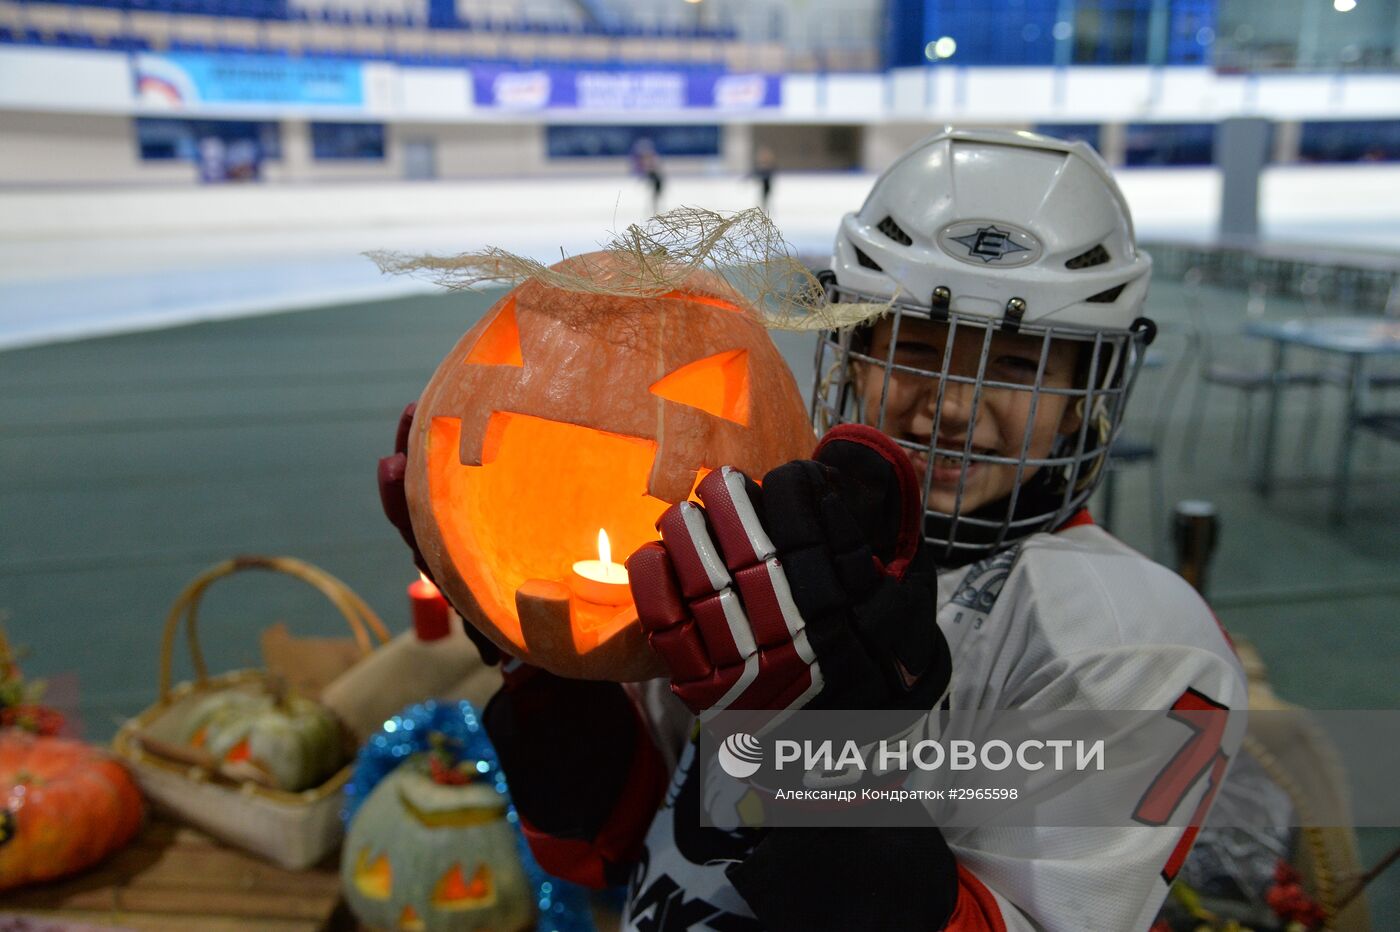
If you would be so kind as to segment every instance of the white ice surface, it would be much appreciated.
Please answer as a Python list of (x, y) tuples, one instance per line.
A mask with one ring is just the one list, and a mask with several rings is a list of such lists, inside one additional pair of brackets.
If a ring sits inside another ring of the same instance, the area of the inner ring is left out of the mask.
[[(0, 349), (203, 320), (336, 304), (432, 290), (426, 282), (382, 276), (362, 252), (373, 249), (454, 252), (496, 245), (543, 260), (588, 250), (647, 213), (647, 191), (628, 178), (521, 179), (427, 183), (286, 185), (239, 188), (123, 188), (0, 190)], [(1272, 240), (1400, 252), (1400, 165), (1276, 168), (1265, 175), (1261, 198), (1264, 236)], [(1126, 170), (1119, 178), (1135, 214), (1140, 238), (1209, 239), (1214, 232), (1220, 180), (1208, 169)], [(773, 217), (795, 250), (814, 257), (826, 254), (841, 213), (858, 208), (874, 176), (852, 173), (780, 175), (772, 207)], [(754, 183), (734, 178), (672, 178), (662, 208), (685, 204), (729, 210), (753, 205)]]

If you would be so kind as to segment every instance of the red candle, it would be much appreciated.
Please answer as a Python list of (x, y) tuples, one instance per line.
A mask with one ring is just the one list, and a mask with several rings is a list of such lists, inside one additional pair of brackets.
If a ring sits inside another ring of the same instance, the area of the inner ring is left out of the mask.
[(413, 625), (418, 638), (423, 641), (433, 641), (447, 636), (450, 632), (449, 609), (447, 601), (433, 583), (420, 573), (420, 579), (409, 586), (408, 591), (411, 604)]

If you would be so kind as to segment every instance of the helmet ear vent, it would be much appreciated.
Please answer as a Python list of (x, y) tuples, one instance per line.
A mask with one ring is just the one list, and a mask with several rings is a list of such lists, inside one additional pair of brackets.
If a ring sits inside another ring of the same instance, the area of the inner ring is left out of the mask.
[(1124, 283), (1096, 294), (1086, 299), (1086, 303), (1114, 303), (1127, 285)]
[(1065, 266), (1071, 270), (1077, 270), (1105, 264), (1110, 261), (1110, 256), (1105, 248), (1100, 244), (1066, 261)]
[(858, 263), (863, 267), (878, 271), (883, 271), (882, 267), (861, 250), (857, 247), (853, 247)]
[(877, 226), (877, 229), (886, 236), (902, 245), (907, 246), (912, 245), (912, 239), (890, 216), (886, 216)]

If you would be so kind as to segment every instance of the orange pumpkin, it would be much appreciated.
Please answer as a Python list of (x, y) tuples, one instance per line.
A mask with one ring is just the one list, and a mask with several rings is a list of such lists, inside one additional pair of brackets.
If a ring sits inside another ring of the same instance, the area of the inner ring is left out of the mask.
[(123, 767), (102, 751), (71, 739), (36, 736), (16, 728), (0, 730), (0, 889), (63, 876), (89, 867), (130, 842), (142, 822), (144, 804), (138, 789)]
[[(656, 535), (654, 524), (666, 506), (689, 497), (706, 471), (731, 464), (754, 476), (811, 452), (814, 437), (795, 380), (752, 308), (719, 277), (698, 270), (681, 279), (676, 289), (658, 298), (630, 298), (565, 291), (531, 279), (501, 298), (447, 356), (420, 397), (410, 440), (406, 489), (417, 542), (440, 587), (471, 623), (507, 652), (563, 676), (633, 682), (664, 672), (647, 644), (631, 604), (605, 606), (576, 596), (567, 584), (573, 562), (596, 558), (598, 531), (607, 531), (617, 563)], [(600, 252), (555, 266), (605, 274), (616, 259)]]

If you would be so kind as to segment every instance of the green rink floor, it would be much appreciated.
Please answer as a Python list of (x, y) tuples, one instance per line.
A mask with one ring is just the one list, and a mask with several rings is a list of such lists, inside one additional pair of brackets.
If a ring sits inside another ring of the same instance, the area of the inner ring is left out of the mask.
[[(75, 689), (84, 736), (106, 741), (121, 721), (155, 701), (160, 631), (170, 603), (188, 581), (208, 565), (238, 553), (291, 555), (314, 563), (349, 583), (398, 631), (409, 624), (404, 587), (416, 576), (405, 549), (380, 512), (375, 483), (375, 460), (389, 451), (400, 410), (420, 392), (438, 362), (495, 297), (489, 293), (406, 298), (186, 326), (0, 353), (0, 606), (11, 641), (23, 648), (26, 673)], [(1215, 390), (1199, 423), (1189, 418), (1195, 372), (1177, 362), (1186, 351), (1186, 298), (1178, 286), (1157, 283), (1149, 309), (1163, 324), (1162, 364), (1144, 373), (1131, 415), (1141, 428), (1158, 427), (1165, 502), (1201, 497), (1217, 504), (1223, 528), (1209, 593), (1223, 623), (1258, 646), (1281, 697), (1314, 708), (1400, 708), (1400, 446), (1361, 441), (1350, 521), (1342, 528), (1327, 523), (1329, 483), (1340, 422), (1340, 392), (1292, 393), (1284, 403), (1276, 494), (1265, 502), (1249, 489), (1252, 444), (1235, 442), (1243, 426), (1242, 397), (1229, 389)], [(259, 630), (280, 619), (305, 635), (336, 634), (344, 625), (317, 593), (294, 580), (250, 572), (214, 585), (201, 612), (201, 639), (212, 671), (257, 665)], [(1114, 531), (1131, 545), (1166, 560), (1170, 549), (1152, 533), (1155, 490), (1149, 469), (1131, 466), (1118, 475)], [(1232, 336), (1244, 318), (1244, 296), (1222, 291), (1206, 294), (1205, 327), (1220, 352), (1262, 358), (1262, 348)], [(1371, 902), (1378, 929), (1400, 922), (1400, 867), (1372, 886)], [(776, 339), (804, 389), (812, 378), (812, 337), (778, 333)], [(1400, 842), (1400, 829), (1360, 832), (1367, 864)], [(1290, 317), (1302, 309), (1281, 300), (1267, 314)], [(189, 660), (179, 651), (175, 679), (191, 675)]]

